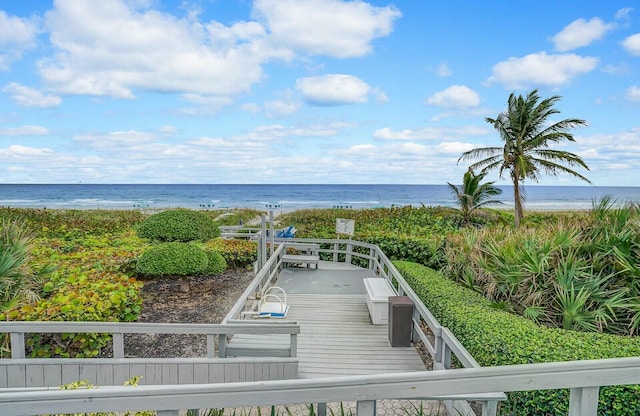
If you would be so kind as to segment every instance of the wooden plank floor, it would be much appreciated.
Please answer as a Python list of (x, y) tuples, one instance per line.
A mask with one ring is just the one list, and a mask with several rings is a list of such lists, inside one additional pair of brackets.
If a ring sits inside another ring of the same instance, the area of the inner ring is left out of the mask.
[[(388, 325), (372, 325), (369, 315), (364, 294), (308, 293), (290, 293), (298, 291), (288, 281), (289, 289), (287, 299), (290, 309), (286, 319), (299, 322), (301, 329), (298, 340), (299, 373), (301, 378), (311, 378), (344, 375), (358, 375), (427, 370), (426, 369), (415, 347), (391, 347), (388, 341)], [(237, 335), (230, 341), (230, 346), (250, 345), (254, 347), (259, 344), (268, 347), (282, 345), (289, 340), (280, 336), (261, 336)], [(314, 270), (295, 271), (301, 278), (308, 279), (308, 273), (313, 274)], [(361, 268), (356, 274), (361, 278)], [(348, 274), (348, 269), (339, 272)], [(309, 287), (305, 282), (304, 287)]]

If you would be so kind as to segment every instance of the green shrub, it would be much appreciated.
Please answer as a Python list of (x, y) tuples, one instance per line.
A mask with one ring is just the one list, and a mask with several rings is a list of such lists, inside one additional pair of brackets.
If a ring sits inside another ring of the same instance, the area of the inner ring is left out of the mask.
[(213, 250), (206, 250), (206, 253), (208, 260), (207, 266), (203, 274), (212, 276), (220, 274), (227, 269), (227, 263), (225, 259), (222, 254), (217, 251)]
[(168, 243), (163, 243), (153, 246), (143, 253), (138, 260), (136, 270), (139, 274), (147, 276), (190, 276), (203, 274), (207, 268), (208, 261), (207, 254), (203, 249), (193, 244), (177, 242), (172, 242)]
[[(124, 275), (116, 275), (105, 272), (88, 275), (84, 273), (65, 274), (56, 271), (42, 288), (42, 297), (38, 302), (20, 307), (0, 315), (0, 320), (17, 321), (96, 321), (103, 322), (116, 321), (127, 322), (136, 320), (141, 309), (142, 299), (140, 293), (141, 283)], [(30, 334), (26, 340), (26, 347), (32, 357), (40, 358), (59, 357), (72, 357), (79, 358), (94, 357), (99, 354), (102, 347), (106, 346), (110, 338), (107, 334)]]
[[(547, 362), (640, 356), (640, 338), (596, 333), (587, 333), (542, 327), (521, 317), (493, 308), (490, 302), (477, 293), (460, 286), (433, 270), (415, 263), (395, 262), (396, 267), (442, 325), (448, 327), (482, 366), (492, 366)], [(567, 414), (569, 390), (564, 390), (521, 392), (508, 393), (509, 400), (501, 405), (501, 414), (518, 415), (546, 415)], [(606, 387), (600, 388), (599, 415), (636, 415), (640, 405), (640, 385)]]
[(136, 229), (139, 236), (153, 240), (168, 242), (177, 241), (181, 242), (196, 241), (205, 241), (220, 237), (220, 230), (215, 221), (203, 212), (181, 209), (162, 212), (152, 215), (138, 225)]
[(67, 210), (0, 207), (0, 220), (19, 221), (25, 223), (37, 236), (61, 238), (65, 239), (82, 237), (87, 234), (97, 235), (120, 232), (128, 230), (145, 219), (147, 215), (135, 210)]
[(256, 242), (244, 240), (222, 239), (219, 238), (205, 243), (205, 248), (208, 250), (215, 250), (222, 254), (228, 266), (232, 268), (245, 268), (253, 264), (257, 258), (257, 247)]

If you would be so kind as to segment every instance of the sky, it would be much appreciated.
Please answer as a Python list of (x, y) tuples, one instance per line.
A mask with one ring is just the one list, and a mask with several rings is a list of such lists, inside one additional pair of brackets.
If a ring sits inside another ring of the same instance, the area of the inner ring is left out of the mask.
[[(0, 2), (0, 183), (21, 183), (402, 184), (459, 184), (470, 162), (457, 162), (463, 151), (502, 143), (495, 129), (484, 120), (505, 110), (509, 95), (537, 90), (542, 98), (558, 95), (556, 121), (567, 118), (586, 119), (587, 126), (572, 130), (576, 142), (553, 146), (580, 155), (591, 170), (576, 169), (596, 186), (640, 186), (640, 3), (632, 0), (535, 1), (527, 2), (504, 0), (469, 1), (215, 0), (32, 0)], [(539, 185), (587, 185), (569, 175), (542, 176)], [(499, 185), (510, 183), (495, 172), (486, 177)]]

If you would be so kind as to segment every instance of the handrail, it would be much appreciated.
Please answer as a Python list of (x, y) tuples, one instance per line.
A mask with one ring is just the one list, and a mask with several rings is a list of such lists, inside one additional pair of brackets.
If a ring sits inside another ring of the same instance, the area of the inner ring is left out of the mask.
[[(626, 358), (530, 364), (405, 373), (259, 382), (225, 383), (198, 385), (142, 385), (135, 388), (119, 387), (100, 387), (93, 389), (69, 390), (17, 389), (0, 393), (0, 405), (5, 416), (19, 416), (48, 413), (155, 410), (162, 410), (169, 414), (178, 414), (177, 409), (200, 408), (221, 408), (299, 403), (332, 402), (352, 400), (358, 398), (359, 404), (384, 399), (428, 399), (447, 400), (458, 395), (478, 395), (495, 391), (523, 391), (571, 388), (569, 416), (595, 416), (597, 412), (598, 392), (600, 386), (640, 384), (640, 357)], [(361, 406), (370, 409), (376, 406)]]
[[(290, 238), (292, 239), (278, 239), (275, 243), (313, 243), (323, 245), (331, 245), (332, 249), (320, 248), (319, 253), (332, 253), (334, 262), (343, 256), (345, 261), (351, 263), (354, 258), (360, 258), (368, 261), (369, 267), (382, 277), (388, 280), (397, 293), (408, 297), (414, 305), (413, 334), (414, 341), (422, 341), (433, 360), (433, 370), (441, 370), (451, 368), (451, 353), (455, 355), (465, 368), (479, 368), (479, 364), (458, 339), (446, 328), (441, 325), (410, 286), (392, 263), (377, 245), (353, 240)], [(471, 398), (464, 398), (464, 400), (448, 401), (443, 402), (450, 413), (472, 414), (471, 408), (467, 401)], [(495, 414), (496, 400), (505, 400), (506, 396), (502, 393), (496, 393), (497, 398), (491, 399), (485, 398), (481, 399), (487, 410), (487, 414)], [(421, 319), (433, 334), (434, 341), (431, 342), (420, 326)], [(369, 254), (361, 253), (353, 248), (367, 249)], [(340, 245), (345, 245), (345, 250), (339, 250)]]
[(11, 353), (13, 359), (25, 358), (25, 346), (24, 337), (26, 333), (107, 333), (112, 335), (113, 341), (113, 358), (124, 358), (124, 334), (152, 333), (157, 334), (198, 334), (207, 335), (207, 356), (211, 358), (215, 357), (215, 336), (219, 337), (219, 344), (225, 345), (222, 338), (230, 334), (290, 334), (293, 338), (300, 333), (300, 326), (294, 322), (284, 322), (276, 325), (267, 323), (217, 324), (167, 323), (109, 322), (74, 322), (52, 321), (13, 321), (9, 322), (0, 322), (0, 333), (9, 333), (11, 341)]
[(281, 258), (284, 253), (285, 249), (284, 245), (279, 245), (272, 255), (258, 272), (253, 280), (248, 286), (222, 321), (225, 324), (240, 317), (246, 306), (249, 299), (259, 297), (277, 277), (278, 270), (281, 265)]

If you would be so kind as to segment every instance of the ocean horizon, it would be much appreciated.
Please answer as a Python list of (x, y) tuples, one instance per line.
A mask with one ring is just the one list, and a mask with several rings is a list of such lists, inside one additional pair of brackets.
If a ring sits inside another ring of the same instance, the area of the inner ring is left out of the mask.
[[(252, 208), (257, 209), (274, 208), (285, 212), (304, 208), (334, 208), (338, 207), (354, 209), (399, 206), (457, 206), (451, 188), (445, 185), (353, 184), (147, 184), (0, 184), (0, 206), (22, 208), (79, 209), (163, 209), (180, 207), (194, 209)], [(525, 186), (526, 197), (525, 210), (588, 210), (594, 202), (609, 194), (619, 203), (633, 202), (640, 203), (640, 187), (556, 186), (533, 186)], [(495, 206), (507, 209), (513, 208), (512, 186), (497, 186), (504, 191), (498, 198), (505, 205)]]

